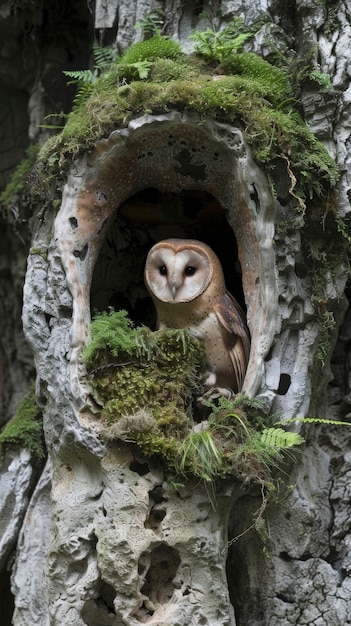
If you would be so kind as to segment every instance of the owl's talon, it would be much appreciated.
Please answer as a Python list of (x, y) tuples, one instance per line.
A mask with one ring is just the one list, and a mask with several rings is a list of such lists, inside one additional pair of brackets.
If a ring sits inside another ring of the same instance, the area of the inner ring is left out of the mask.
[(214, 402), (222, 397), (224, 397), (230, 400), (235, 396), (235, 393), (231, 390), (227, 388), (220, 387), (214, 386), (206, 391), (206, 392), (197, 398), (197, 402), (200, 407), (208, 406), (208, 404)]

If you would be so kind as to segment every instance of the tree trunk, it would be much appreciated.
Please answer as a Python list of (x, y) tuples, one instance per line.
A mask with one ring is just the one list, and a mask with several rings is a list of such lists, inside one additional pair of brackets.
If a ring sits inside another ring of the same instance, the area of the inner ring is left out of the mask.
[[(293, 148), (277, 154), (270, 171), (260, 162), (250, 126), (245, 119), (233, 121), (223, 107), (223, 119), (170, 103), (168, 111), (145, 108), (115, 127), (97, 134), (91, 144), (67, 157), (62, 148), (57, 180), (42, 181), (43, 207), (34, 200), (34, 216), (30, 216), (31, 202), (21, 189), (4, 207), (2, 242), (0, 373), (1, 423), (9, 422), (36, 371), (37, 399), (42, 411), (48, 461), (37, 461), (29, 448), (17, 441), (5, 443), (1, 476), (1, 605), (5, 607), (4, 626), (88, 625), (214, 625), (351, 624), (349, 566), (348, 425), (294, 422), (307, 441), (274, 477), (274, 486), (230, 476), (210, 487), (204, 481), (190, 480), (173, 489), (167, 467), (121, 437), (106, 439), (81, 355), (90, 337), (91, 311), (127, 308), (136, 323), (152, 325), (154, 312), (143, 286), (143, 264), (153, 242), (170, 237), (202, 239), (213, 247), (222, 261), (227, 285), (246, 309), (252, 347), (242, 392), (264, 405), (267, 422), (312, 418), (348, 421), (350, 413), (350, 342), (346, 256), (343, 251), (350, 209), (348, 48), (351, 38), (351, 12), (344, 2), (201, 2), (197, 8), (192, 2), (95, 2), (94, 11), (78, 0), (68, 7), (25, 8), (5, 4), (0, 13), (0, 28), (11, 55), (15, 39), (21, 35), (28, 66), (23, 66), (23, 56), (0, 61), (0, 75), (13, 103), (11, 116), (4, 98), (0, 104), (9, 123), (2, 130), (6, 156), (0, 162), (4, 184), (30, 141), (46, 139), (43, 116), (70, 108), (62, 71), (87, 68), (93, 37), (122, 54), (156, 25), (189, 55), (195, 44), (189, 35), (209, 28), (218, 34), (236, 18), (242, 18), (254, 33), (243, 46), (271, 63), (288, 64), (296, 91), (290, 115), (300, 112), (315, 138), (326, 147), (341, 172), (336, 189), (302, 198), (296, 187)], [(323, 187), (323, 163), (318, 174), (309, 163), (297, 164), (314, 189)], [(227, 80), (224, 69), (212, 63), (207, 85)], [(99, 119), (102, 125), (110, 102), (103, 91)], [(119, 85), (128, 99), (137, 82)], [(23, 328), (21, 332), (21, 309), (23, 280)], [(47, 33), (56, 32), (53, 44)]]

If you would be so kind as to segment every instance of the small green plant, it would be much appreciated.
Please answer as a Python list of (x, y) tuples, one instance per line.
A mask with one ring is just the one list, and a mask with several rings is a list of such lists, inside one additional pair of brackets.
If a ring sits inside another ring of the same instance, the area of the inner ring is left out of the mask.
[(183, 56), (180, 44), (172, 40), (167, 37), (157, 34), (150, 38), (144, 41), (133, 44), (126, 52), (118, 63), (118, 75), (125, 80), (145, 79), (148, 76), (152, 63), (160, 59), (180, 60)]
[(117, 313), (112, 309), (107, 312), (103, 312), (95, 317), (91, 325), (91, 339), (84, 351), (84, 358), (87, 367), (90, 371), (107, 366), (112, 360), (121, 357), (139, 356), (136, 354), (136, 332), (128, 316), (126, 311), (122, 310)]
[(93, 46), (93, 51), (94, 65), (92, 70), (90, 69), (63, 71), (64, 75), (71, 79), (66, 85), (78, 85), (78, 91), (73, 101), (74, 109), (78, 109), (89, 96), (91, 94), (93, 86), (102, 75), (107, 72), (116, 58), (116, 54), (112, 48), (104, 48), (95, 43)]
[(181, 475), (185, 475), (190, 471), (204, 481), (209, 482), (213, 482), (220, 473), (221, 467), (221, 455), (217, 447), (211, 432), (207, 430), (197, 432), (191, 432), (180, 445), (176, 459), (176, 472)]
[(322, 424), (334, 426), (334, 425), (341, 426), (346, 426), (351, 427), (351, 422), (342, 421), (333, 419), (310, 417), (299, 418), (297, 417), (295, 418), (286, 419), (281, 421), (282, 424), (290, 424), (294, 423), (307, 424)]
[(200, 55), (205, 57), (207, 60), (220, 62), (227, 57), (228, 53), (233, 53), (242, 48), (246, 40), (253, 36), (251, 32), (244, 32), (237, 34), (234, 37), (232, 30), (227, 28), (218, 33), (215, 32), (208, 27), (205, 31), (201, 31), (194, 32), (190, 38), (195, 41), (195, 52)]
[(309, 77), (321, 86), (324, 90), (331, 89), (333, 86), (331, 80), (330, 75), (321, 71), (317, 69), (313, 69), (309, 74)]
[(161, 32), (163, 24), (162, 11), (160, 10), (152, 10), (154, 11), (147, 12), (143, 18), (135, 26), (136, 29), (142, 29), (143, 33), (145, 39), (149, 38), (155, 35), (161, 35)]
[(15, 414), (9, 422), (8, 422), (0, 433), (0, 448), (2, 451), (11, 446), (17, 445), (27, 449), (36, 459), (40, 460), (45, 457), (45, 452), (43, 432), (42, 417), (41, 412), (36, 402), (35, 392), (32, 388), (27, 394), (19, 405)]

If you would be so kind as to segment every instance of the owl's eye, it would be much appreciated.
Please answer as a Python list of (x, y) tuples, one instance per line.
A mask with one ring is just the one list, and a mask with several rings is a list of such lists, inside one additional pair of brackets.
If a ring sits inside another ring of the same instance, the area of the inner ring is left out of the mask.
[(189, 266), (185, 268), (185, 275), (188, 276), (193, 276), (195, 274), (196, 270), (196, 268), (192, 266)]
[(164, 265), (163, 265), (159, 267), (159, 272), (162, 276), (166, 276), (167, 274), (167, 267)]

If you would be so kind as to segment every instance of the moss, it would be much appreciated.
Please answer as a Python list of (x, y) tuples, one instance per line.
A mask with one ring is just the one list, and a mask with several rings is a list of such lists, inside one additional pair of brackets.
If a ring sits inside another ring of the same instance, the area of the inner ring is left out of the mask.
[(102, 435), (108, 440), (119, 439), (130, 445), (137, 445), (146, 457), (156, 464), (161, 464), (168, 476), (175, 475), (184, 479), (200, 479), (208, 482), (233, 477), (245, 481), (249, 480), (262, 483), (271, 478), (271, 467), (283, 460), (282, 449), (284, 442), (279, 446), (262, 438), (267, 426), (267, 420), (262, 403), (238, 395), (233, 402), (222, 398), (217, 404), (211, 404), (207, 411), (207, 419), (200, 430), (193, 427), (193, 395), (200, 395), (199, 381), (205, 369), (205, 357), (202, 344), (181, 330), (164, 330), (153, 332), (147, 328), (133, 328), (124, 311), (116, 312), (111, 311), (97, 316), (91, 326), (92, 339), (85, 352), (86, 362), (90, 371), (89, 378), (95, 399), (101, 404)]
[(3, 450), (10, 446), (17, 445), (27, 449), (35, 458), (40, 459), (45, 458), (45, 452), (43, 434), (42, 418), (41, 413), (36, 402), (35, 394), (34, 390), (30, 390), (19, 405), (17, 410), (14, 416), (5, 426), (0, 434), (0, 448)]
[(318, 209), (314, 212), (309, 212), (306, 216), (306, 223), (302, 235), (302, 248), (310, 282), (311, 300), (315, 310), (315, 316), (319, 326), (319, 334), (316, 355), (323, 368), (328, 358), (334, 341), (337, 314), (337, 301), (343, 298), (343, 290), (338, 293), (334, 291), (340, 276), (340, 268), (344, 271), (346, 276), (350, 271), (348, 253), (351, 243), (351, 238), (348, 233), (345, 224), (340, 217), (336, 216), (333, 210), (326, 211), (323, 220), (323, 229), (319, 228), (319, 214)]
[(27, 149), (25, 158), (19, 163), (11, 177), (10, 181), (4, 190), (0, 195), (0, 202), (4, 207), (5, 209), (9, 209), (20, 202), (27, 204), (29, 200), (24, 197), (27, 192), (28, 196), (30, 191), (27, 182), (28, 176), (35, 166), (39, 150), (39, 146), (36, 144), (31, 146)]
[(251, 84), (251, 91), (253, 83), (259, 95), (263, 96), (269, 101), (278, 106), (285, 100), (292, 96), (291, 86), (287, 76), (281, 69), (272, 65), (254, 53), (246, 52), (244, 53), (230, 53), (222, 60), (221, 65), (226, 72), (232, 74), (236, 74), (246, 79), (246, 85)]
[(156, 419), (159, 433), (166, 433), (170, 436), (181, 436), (190, 426), (192, 393), (199, 388), (199, 379), (204, 368), (205, 360), (204, 350), (201, 343), (181, 330), (161, 330), (153, 333), (148, 327), (134, 328), (123, 311), (111, 312), (97, 315), (91, 326), (92, 340), (87, 347), (84, 355), (96, 399), (103, 405), (102, 419), (105, 424), (110, 425), (127, 415), (131, 415), (146, 407)]
[[(49, 141), (40, 152), (39, 163), (43, 176), (63, 175), (73, 159), (117, 128), (127, 125), (130, 120), (147, 112), (157, 114), (174, 110), (198, 112), (200, 116), (209, 117), (221, 122), (238, 124), (244, 128), (246, 137), (252, 148), (255, 159), (267, 169), (274, 168), (278, 154), (287, 154), (296, 180), (296, 193), (303, 198), (324, 197), (335, 184), (338, 177), (337, 167), (321, 143), (317, 141), (292, 105), (291, 90), (288, 77), (283, 71), (252, 53), (235, 53), (230, 51), (221, 57), (221, 70), (232, 74), (213, 81), (213, 69), (194, 55), (187, 57), (181, 54), (177, 43), (158, 35), (149, 40), (132, 46), (117, 64), (93, 85), (90, 97), (76, 110), (72, 113), (62, 133)], [(147, 72), (140, 76), (140, 63), (147, 63)]]
[(47, 260), (48, 256), (48, 253), (46, 249), (45, 249), (33, 247), (29, 249), (29, 255), (36, 255), (40, 256), (45, 260)]
[(154, 61), (161, 58), (176, 59), (183, 57), (182, 50), (180, 44), (168, 38), (168, 37), (157, 34), (147, 40), (133, 44), (125, 53), (122, 58), (123, 63), (128, 64), (144, 60)]

